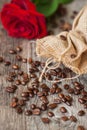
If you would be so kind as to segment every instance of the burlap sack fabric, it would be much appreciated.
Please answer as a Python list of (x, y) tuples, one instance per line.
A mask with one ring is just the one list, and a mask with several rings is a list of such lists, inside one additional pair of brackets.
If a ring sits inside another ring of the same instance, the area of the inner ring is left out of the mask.
[(75, 19), (73, 23), (72, 30), (71, 30), (68, 32), (66, 31), (59, 34), (55, 36), (48, 36), (41, 39), (37, 39), (36, 44), (36, 51), (37, 55), (43, 57), (47, 58), (51, 58), (51, 57), (58, 63), (62, 62), (65, 66), (69, 68), (74, 72), (77, 74), (81, 75), (82, 74), (87, 73), (87, 6), (80, 11), (80, 12)]

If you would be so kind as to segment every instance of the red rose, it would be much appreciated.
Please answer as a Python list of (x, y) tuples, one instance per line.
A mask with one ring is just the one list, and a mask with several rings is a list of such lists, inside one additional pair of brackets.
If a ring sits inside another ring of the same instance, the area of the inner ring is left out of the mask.
[(46, 35), (47, 35), (46, 24), (44, 15), (41, 14), (36, 11), (36, 8), (34, 4), (28, 0), (12, 0), (10, 4), (8, 4), (4, 5), (4, 6), (1, 12), (1, 17), (2, 23), (4, 27), (7, 31), (10, 36), (17, 37), (21, 37), (30, 39), (35, 38), (40, 38)]

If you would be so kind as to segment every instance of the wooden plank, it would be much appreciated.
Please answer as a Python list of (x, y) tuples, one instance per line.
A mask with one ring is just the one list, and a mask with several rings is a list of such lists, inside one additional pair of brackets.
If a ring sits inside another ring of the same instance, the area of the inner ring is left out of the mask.
[[(66, 129), (72, 130), (76, 130), (77, 125), (80, 124), (85, 126), (86, 129), (87, 127), (87, 112), (86, 110), (86, 115), (83, 117), (77, 117), (79, 121), (75, 124), (76, 123), (69, 123), (71, 122), (64, 123), (59, 120), (59, 118), (61, 115), (59, 112), (59, 108), (63, 105), (61, 105), (56, 109), (54, 110), (55, 116), (57, 118), (52, 118), (52, 122), (48, 125), (49, 124), (45, 125), (41, 122), (41, 117), (31, 116), (33, 117), (27, 117), (24, 115), (18, 115), (13, 109), (9, 108), (9, 104), (12, 97), (12, 95), (10, 94), (6, 94), (4, 90), (7, 85), (9, 85), (9, 84), (5, 79), (8, 74), (9, 71), (11, 71), (11, 69), (9, 66), (8, 68), (4, 67), (5, 66), (1, 64), (0, 67), (0, 105), (0, 130), (68, 130)], [(16, 63), (15, 56), (11, 56), (8, 54), (8, 50), (11, 48), (15, 48), (17, 45), (21, 45), (23, 48), (23, 52), (20, 54), (24, 57), (27, 58), (31, 57), (34, 59), (39, 59), (36, 57), (35, 50), (35, 44), (28, 40), (22, 39), (14, 39), (10, 37), (8, 37), (5, 31), (4, 32), (2, 27), (1, 25), (0, 37), (0, 54), (8, 60), (9, 60), (13, 63)], [(81, 9), (83, 5), (85, 5), (87, 1), (85, 0), (84, 1), (80, 0), (76, 0), (73, 2), (66, 6), (69, 12), (69, 13), (65, 18), (66, 22), (68, 19), (72, 24), (70, 17), (72, 13), (72, 10), (77, 10), (77, 11)], [(68, 110), (68, 115), (72, 115), (71, 114), (78, 116), (77, 115), (78, 110), (83, 109), (82, 104), (81, 106), (78, 102), (78, 98), (77, 96), (73, 96), (74, 101), (74, 105), (71, 107), (65, 106)], [(78, 79), (80, 82), (86, 86), (87, 82), (87, 75), (84, 75)], [(21, 65), (19, 62), (19, 64), (24, 71), (27, 72), (28, 72), (29, 67), (28, 63), (27, 65), (22, 63)], [(26, 89), (27, 86), (24, 87), (20, 86), (20, 87), (15, 95), (17, 94), (20, 98), (20, 92), (18, 91), (23, 91), (21, 90)], [(39, 104), (38, 100), (34, 98), (33, 100), (28, 103), (27, 107), (29, 108), (31, 103), (36, 102), (39, 106)], [(7, 1), (5, 0), (1, 0), (0, 7)], [(53, 29), (55, 32), (56, 35), (60, 30), (56, 29)], [(54, 96), (53, 96), (48, 100), (53, 100)], [(63, 87), (63, 84), (66, 82), (63, 82), (61, 86), (60, 84), (60, 87)], [(46, 113), (44, 113), (40, 116), (42, 116), (46, 115)], [(78, 7), (76, 6), (79, 5)], [(71, 86), (71, 83), (70, 84)], [(87, 90), (87, 87), (86, 88)]]

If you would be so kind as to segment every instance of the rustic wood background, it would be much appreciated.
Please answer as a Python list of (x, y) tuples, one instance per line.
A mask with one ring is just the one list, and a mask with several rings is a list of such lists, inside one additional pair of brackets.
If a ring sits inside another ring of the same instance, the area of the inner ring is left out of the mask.
[[(78, 124), (83, 125), (85, 126), (86, 130), (87, 130), (87, 112), (86, 110), (86, 115), (82, 117), (76, 117), (78, 118), (78, 122), (77, 123), (73, 123), (71, 124), (70, 122), (64, 123), (59, 120), (56, 119), (60, 116), (62, 116), (58, 113), (59, 107), (55, 110), (54, 111), (56, 115), (56, 118), (52, 118), (53, 122), (49, 124), (45, 125), (41, 122), (41, 118), (36, 116), (28, 117), (27, 117), (24, 115), (19, 115), (12, 109), (9, 106), (10, 101), (12, 96), (11, 94), (7, 94), (4, 90), (5, 88), (8, 84), (5, 79), (8, 74), (9, 70), (11, 70), (11, 67), (6, 68), (5, 66), (1, 64), (0, 67), (0, 130), (68, 130), (66, 129), (72, 130), (76, 130)], [(0, 57), (1, 55), (4, 57), (14, 63), (16, 62), (15, 60), (15, 56), (11, 56), (8, 54), (8, 50), (11, 48), (15, 48), (17, 45), (21, 45), (23, 48), (23, 52), (20, 54), (24, 57), (27, 58), (31, 57), (34, 59), (36, 59), (37, 58), (35, 54), (35, 45), (33, 42), (32, 44), (30, 43), (31, 41), (23, 39), (14, 39), (10, 37), (9, 38), (7, 34), (4, 30), (1, 24), (0, 25)], [(72, 21), (70, 17), (72, 15), (72, 11), (74, 10), (79, 11), (87, 2), (87, 0), (73, 0), (75, 1), (71, 3), (67, 5), (66, 4), (67, 11), (68, 9), (68, 14), (65, 18), (65, 20), (70, 22), (71, 24), (72, 22)], [(68, 110), (68, 114), (70, 115), (72, 114), (77, 116), (77, 111), (83, 109), (82, 104), (81, 106), (78, 102), (77, 96), (74, 97), (74, 104), (72, 107), (68, 107), (66, 106)], [(87, 75), (83, 75), (85, 76), (79, 78), (78, 80), (85, 85), (86, 88), (87, 86)], [(9, 2), (9, 0), (0, 0), (0, 8), (2, 8), (2, 7), (5, 2)], [(29, 67), (28, 65), (22, 64), (21, 67), (27, 72)], [(53, 27), (55, 34), (59, 32), (59, 30), (58, 28), (54, 29)], [(32, 103), (33, 101), (38, 103), (37, 100), (38, 99), (33, 99), (28, 105)], [(20, 95), (18, 91), (17, 93), (13, 95)], [(25, 88), (20, 87), (20, 91)], [(61, 88), (64, 83), (64, 81), (61, 86)]]

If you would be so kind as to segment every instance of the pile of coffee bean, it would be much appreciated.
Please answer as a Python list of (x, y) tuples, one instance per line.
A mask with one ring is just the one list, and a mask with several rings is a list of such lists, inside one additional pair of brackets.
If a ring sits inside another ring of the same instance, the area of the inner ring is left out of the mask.
[[(9, 52), (10, 55), (14, 55), (17, 62), (16, 63), (16, 64), (11, 63), (11, 61), (7, 61), (3, 58), (5, 57), (0, 56), (0, 64), (4, 63), (6, 67), (9, 66), (11, 66), (12, 71), (9, 71), (9, 73), (6, 79), (10, 84), (9, 86), (6, 86), (5, 91), (14, 95), (16, 92), (20, 87), (20, 85), (25, 87), (23, 88), (27, 88), (22, 90), (23, 91), (18, 93), (20, 93), (20, 97), (17, 96), (13, 96), (12, 101), (11, 99), (10, 107), (15, 109), (15, 110), (18, 114), (22, 114), (23, 113), (27, 116), (36, 115), (40, 115), (45, 111), (47, 112), (47, 116), (45, 117), (41, 117), (42, 122), (45, 123), (49, 123), (51, 122), (51, 118), (49, 117), (55, 117), (55, 114), (53, 110), (59, 106), (59, 104), (63, 104), (64, 105), (60, 107), (60, 113), (65, 113), (67, 114), (68, 111), (66, 107), (65, 109), (64, 103), (65, 104), (68, 106), (72, 106), (74, 101), (72, 95), (79, 95), (78, 98), (78, 102), (83, 105), (83, 110), (79, 110), (77, 114), (80, 118), (80, 116), (84, 116), (86, 114), (85, 110), (87, 109), (87, 92), (82, 84), (76, 81), (72, 82), (73, 87), (72, 87), (68, 84), (64, 84), (64, 86), (63, 87), (66, 92), (66, 94), (63, 90), (62, 87), (58, 87), (60, 86), (58, 85), (62, 83), (54, 83), (50, 85), (49, 86), (46, 82), (46, 78), (50, 80), (55, 79), (62, 78), (66, 78), (68, 73), (72, 71), (67, 68), (58, 68), (55, 70), (51, 70), (45, 74), (43, 74), (42, 81), (40, 84), (39, 79), (39, 75), (40, 75), (42, 70), (45, 65), (45, 63), (37, 60), (36, 61), (31, 58), (27, 59), (28, 58), (23, 58), (19, 53), (24, 50), (19, 46), (18, 46), (14, 49), (10, 49)], [(65, 115), (60, 117), (60, 120), (65, 121), (65, 122), (70, 120), (72, 122), (77, 122), (77, 117), (73, 116), (75, 115), (67, 116), (65, 116)], [(20, 61), (20, 63), (29, 64), (30, 67), (28, 73), (24, 72), (18, 64)], [(29, 109), (28, 110), (26, 106), (32, 99), (33, 98), (37, 98), (38, 102), (40, 102), (40, 106), (38, 106), (34, 103), (32, 103), (29, 107)], [(55, 95), (55, 97), (53, 101), (49, 101), (49, 97), (53, 95)], [(84, 130), (86, 129), (82, 126), (78, 126), (77, 130)]]

